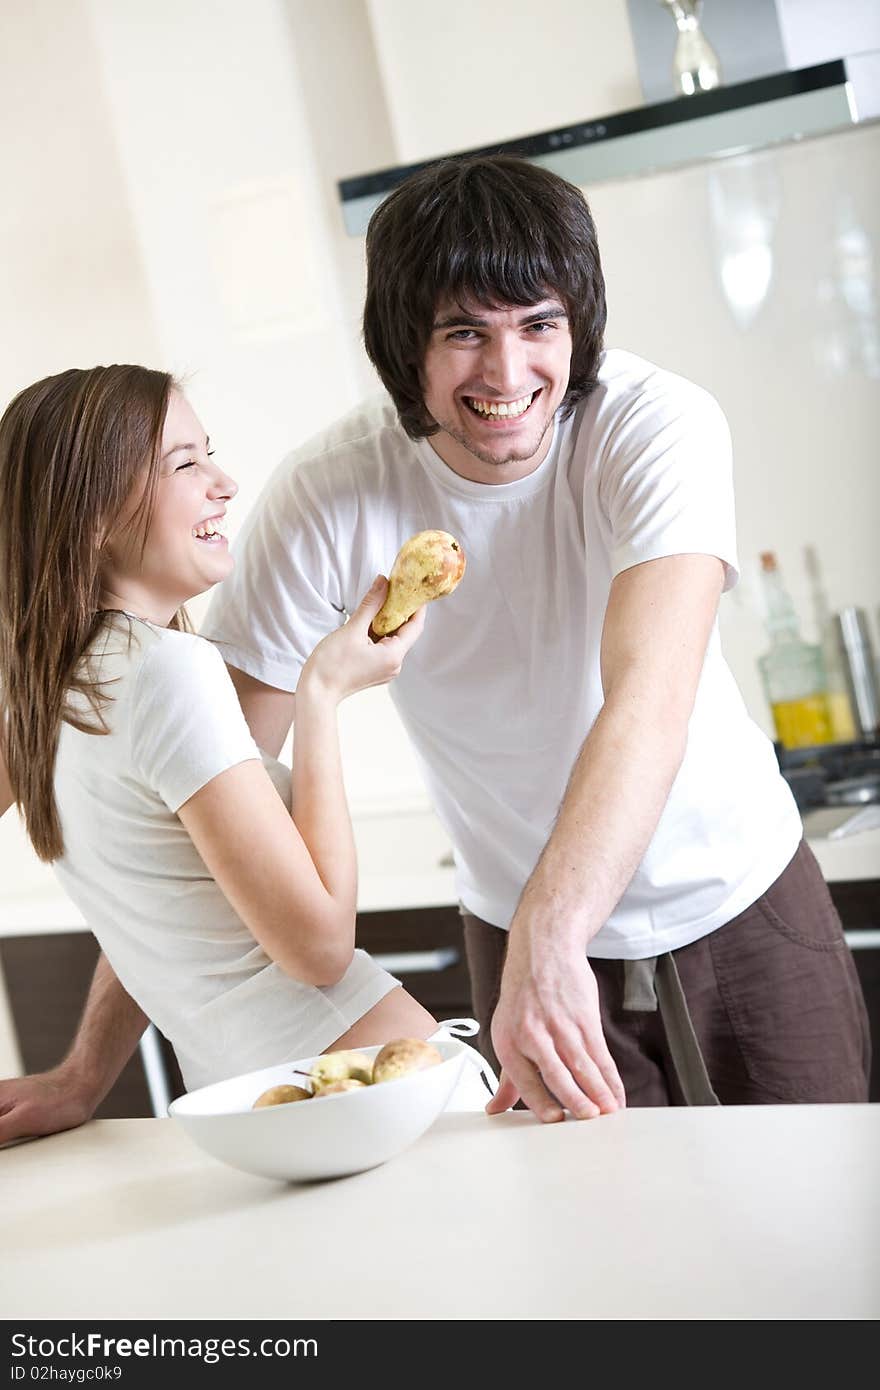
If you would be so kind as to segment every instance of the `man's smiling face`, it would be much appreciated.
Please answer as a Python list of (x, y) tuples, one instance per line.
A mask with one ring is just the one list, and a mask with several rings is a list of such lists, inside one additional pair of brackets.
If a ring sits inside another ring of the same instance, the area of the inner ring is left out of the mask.
[(487, 307), (467, 300), (441, 302), (437, 307), (422, 370), (422, 383), (426, 408), (441, 430), (428, 439), (437, 454), (458, 474), (473, 481), (492, 484), (515, 481), (533, 472), (544, 459), (551, 443), (553, 419), (568, 387), (572, 344), (565, 308), (557, 298), (550, 296), (533, 306)]

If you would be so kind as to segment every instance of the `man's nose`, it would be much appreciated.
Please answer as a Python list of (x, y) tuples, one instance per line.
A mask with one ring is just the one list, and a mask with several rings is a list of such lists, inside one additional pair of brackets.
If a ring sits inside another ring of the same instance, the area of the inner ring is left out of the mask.
[(487, 341), (483, 350), (481, 366), (486, 385), (505, 399), (513, 398), (519, 390), (527, 387), (527, 358), (526, 345), (517, 334), (503, 334)]

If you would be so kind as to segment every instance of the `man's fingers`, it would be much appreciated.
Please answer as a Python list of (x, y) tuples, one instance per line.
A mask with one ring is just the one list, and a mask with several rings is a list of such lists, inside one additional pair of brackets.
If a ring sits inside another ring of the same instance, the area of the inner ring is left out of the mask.
[(25, 1137), (39, 1136), (40, 1130), (32, 1124), (28, 1124), (27, 1120), (22, 1114), (22, 1107), (13, 1105), (0, 1116), (0, 1145)]
[(618, 1108), (615, 1098), (605, 1082), (599, 1069), (588, 1055), (583, 1054), (573, 1063), (562, 1060), (554, 1054), (540, 1062), (544, 1079), (546, 1083), (569, 1112), (578, 1119), (592, 1119), (603, 1113), (611, 1113)]
[(502, 1113), (512, 1108), (520, 1098), (519, 1093), (509, 1076), (502, 1070), (498, 1088), (486, 1107), (486, 1113), (492, 1115)]
[[(625, 1093), (614, 1061), (604, 1042), (595, 1040), (586, 1047), (582, 1041), (572, 1042), (557, 1044), (558, 1060), (573, 1080), (577, 1088), (587, 1096), (602, 1113), (611, 1113), (625, 1105)], [(550, 1058), (551, 1065), (556, 1059)]]
[(520, 1098), (532, 1113), (544, 1123), (554, 1123), (564, 1119), (564, 1112), (559, 1102), (544, 1085), (536, 1067), (528, 1058), (519, 1055), (504, 1065), (500, 1088), (487, 1108), (487, 1113), (495, 1114), (507, 1109)]

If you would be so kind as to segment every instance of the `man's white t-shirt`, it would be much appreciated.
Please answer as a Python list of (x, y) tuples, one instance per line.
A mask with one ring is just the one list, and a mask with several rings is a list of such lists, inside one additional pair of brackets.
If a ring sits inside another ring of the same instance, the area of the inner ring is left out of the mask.
[[(189, 1090), (237, 1074), (324, 1051), (399, 982), (359, 950), (341, 982), (323, 989), (296, 981), (271, 960), (230, 905), (203, 862), (175, 811), (225, 769), (262, 756), (249, 733), (232, 683), (217, 649), (200, 637), (159, 627), (119, 614), (93, 644), (91, 666), (112, 698), (105, 715), (112, 731), (106, 736), (85, 733), (64, 722), (61, 727), (54, 781), (65, 851), (54, 867), (63, 886), (89, 924), (121, 983), (174, 1046)], [(264, 754), (262, 760), (279, 795), (290, 809), (290, 769)], [(78, 710), (88, 709), (79, 695), (72, 701)]]
[[(430, 607), (424, 632), (390, 691), (415, 748), (437, 811), (454, 845), (459, 897), (467, 910), (504, 929), (553, 826), (575, 760), (603, 702), (598, 653), (611, 582), (629, 566), (680, 553), (710, 553), (725, 562), (728, 588), (737, 578), (730, 436), (715, 400), (700, 387), (616, 349), (603, 354), (598, 386), (567, 420), (557, 420), (552, 446), (541, 466), (521, 481), (493, 486), (467, 481), (444, 464), (427, 441), (407, 438), (387, 397), (356, 411), (282, 463), (242, 529), (233, 574), (219, 587), (202, 629), (230, 664), (275, 687), (293, 691), (302, 665), (318, 640), (358, 603), (378, 571), (386, 574), (403, 540), (422, 529), (446, 529), (461, 542), (468, 565), (457, 591)], [(721, 651), (717, 625), (711, 636), (690, 725), (685, 756), (646, 854), (609, 920), (590, 943), (590, 956), (635, 959), (682, 947), (729, 921), (764, 892), (789, 863), (803, 834), (800, 818), (769, 741), (750, 718)]]

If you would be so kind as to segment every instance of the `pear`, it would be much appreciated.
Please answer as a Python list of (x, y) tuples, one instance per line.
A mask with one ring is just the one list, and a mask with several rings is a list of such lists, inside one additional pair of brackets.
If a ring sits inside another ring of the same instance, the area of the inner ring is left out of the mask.
[(294, 1085), (282, 1084), (271, 1087), (262, 1093), (253, 1104), (252, 1108), (254, 1109), (306, 1100), (312, 1097), (312, 1092)]
[(401, 1076), (439, 1064), (443, 1059), (438, 1049), (428, 1042), (421, 1039), (411, 1038), (392, 1040), (384, 1046), (374, 1059), (373, 1068), (373, 1079), (375, 1083), (396, 1079)]
[(322, 1097), (328, 1095), (366, 1088), (367, 1083), (352, 1077), (348, 1077), (334, 1082), (322, 1087), (315, 1095)]
[(352, 1079), (361, 1084), (369, 1084), (372, 1080), (372, 1060), (361, 1053), (354, 1051), (341, 1051), (323, 1054), (312, 1066), (310, 1076), (316, 1093), (323, 1093), (327, 1087), (341, 1081)]
[(378, 638), (392, 633), (427, 602), (451, 593), (457, 586), (464, 573), (466, 560), (460, 543), (448, 533), (438, 530), (428, 530), (416, 534), (403, 544), (391, 569), (386, 600), (372, 622), (372, 631)]

